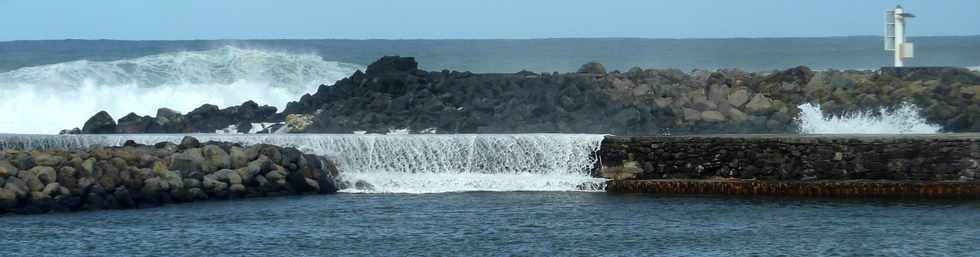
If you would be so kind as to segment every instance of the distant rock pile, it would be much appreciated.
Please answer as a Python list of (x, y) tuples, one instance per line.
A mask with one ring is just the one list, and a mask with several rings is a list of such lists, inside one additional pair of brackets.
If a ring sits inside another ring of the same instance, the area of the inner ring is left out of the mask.
[(155, 117), (147, 116), (140, 116), (132, 112), (116, 121), (105, 111), (101, 111), (86, 121), (82, 129), (63, 130), (60, 134), (102, 134), (125, 133), (212, 133), (233, 126), (239, 131), (247, 132), (252, 129), (252, 123), (268, 123), (274, 120), (277, 109), (271, 106), (260, 106), (251, 100), (240, 105), (221, 109), (217, 106), (208, 104), (203, 105), (185, 115), (167, 108), (159, 108)]
[(331, 162), (315, 155), (305, 154), (294, 148), (269, 145), (253, 145), (245, 147), (237, 144), (214, 142), (201, 143), (196, 138), (186, 137), (179, 145), (167, 142), (150, 146), (127, 142), (123, 147), (95, 147), (79, 151), (56, 150), (34, 151), (0, 150), (0, 212), (35, 213), (144, 207), (170, 203), (297, 194), (320, 194), (333, 193), (338, 190), (336, 181), (337, 171)]

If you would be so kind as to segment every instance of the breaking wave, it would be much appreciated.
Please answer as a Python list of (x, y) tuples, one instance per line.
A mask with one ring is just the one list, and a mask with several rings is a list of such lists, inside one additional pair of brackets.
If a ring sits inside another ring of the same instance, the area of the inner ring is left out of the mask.
[(319, 84), (330, 84), (351, 74), (362, 66), (325, 61), (319, 56), (311, 54), (298, 54), (255, 49), (247, 49), (228, 46), (204, 51), (183, 51), (115, 61), (98, 62), (85, 60), (22, 68), (0, 74), (0, 126), (0, 133), (55, 133), (61, 129), (81, 126), (88, 117), (104, 109), (117, 119), (132, 111), (141, 115), (154, 115), (157, 108), (165, 106), (185, 113), (207, 102), (222, 107), (240, 104), (248, 100), (283, 108), (288, 101), (297, 100), (302, 94), (314, 92)]
[(840, 117), (835, 116), (829, 117), (824, 115), (819, 105), (814, 105), (807, 103), (799, 106), (801, 113), (797, 119), (800, 134), (931, 134), (940, 132), (941, 126), (930, 124), (921, 116), (919, 108), (911, 104), (906, 103), (893, 110), (879, 109), (880, 115), (876, 115), (871, 112), (854, 113)]

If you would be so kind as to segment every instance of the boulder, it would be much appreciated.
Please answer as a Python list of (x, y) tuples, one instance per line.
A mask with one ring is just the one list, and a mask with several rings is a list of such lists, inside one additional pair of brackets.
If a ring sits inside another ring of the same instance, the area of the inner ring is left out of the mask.
[(311, 185), (307, 180), (309, 180), (301, 172), (297, 171), (292, 171), (287, 173), (286, 179), (290, 187), (297, 192), (319, 192), (319, 185), (314, 181), (313, 185), (317, 185), (315, 189)]
[(120, 206), (125, 208), (129, 208), (137, 206), (137, 205), (130, 192), (126, 187), (118, 187), (113, 191), (113, 196)]
[(184, 178), (183, 180), (183, 184), (184, 188), (200, 188), (201, 186), (201, 181), (193, 178)]
[(303, 153), (297, 149), (292, 147), (286, 147), (282, 148), (280, 152), (282, 157), (282, 164), (285, 165), (294, 164), (298, 165), (303, 157)]
[(701, 120), (701, 114), (699, 111), (692, 109), (688, 108), (684, 108), (683, 111), (683, 115), (684, 121), (691, 122), (697, 121)]
[(93, 177), (95, 173), (95, 166), (96, 160), (93, 158), (89, 158), (84, 161), (83, 161), (81, 166), (82, 168), (82, 172), (80, 175), (83, 177)]
[(156, 115), (156, 119), (158, 123), (165, 124), (172, 122), (178, 121), (181, 117), (181, 113), (168, 108), (158, 108)]
[(17, 193), (10, 189), (6, 187), (0, 187), (0, 209), (10, 209), (16, 207), (18, 204), (18, 200)]
[(202, 148), (203, 157), (206, 159), (205, 164), (207, 168), (205, 168), (206, 171), (232, 168), (232, 162), (229, 154), (218, 145), (207, 145)]
[(165, 183), (158, 177), (155, 177), (144, 180), (144, 185), (140, 191), (146, 196), (155, 198), (155, 196), (159, 195), (163, 188)]
[(134, 113), (130, 113), (125, 116), (119, 120), (116, 129), (116, 133), (145, 133), (150, 126), (154, 124), (154, 119), (149, 116), (140, 116)]
[(37, 166), (38, 165), (52, 167), (58, 167), (64, 162), (64, 158), (60, 156), (44, 153), (39, 152), (32, 155)]
[(367, 75), (378, 75), (392, 73), (397, 73), (412, 72), (418, 69), (418, 65), (413, 57), (385, 56), (380, 59), (368, 65), (366, 72)]
[(188, 191), (191, 197), (191, 199), (198, 200), (205, 200), (209, 199), (208, 195), (200, 188), (190, 188)]
[(63, 191), (59, 190), (63, 187), (58, 183), (51, 183), (46, 185), (40, 193), (45, 196), (51, 198), (49, 197), (54, 197), (58, 195)]
[(234, 146), (229, 149), (229, 155), (231, 163), (231, 168), (236, 168), (234, 169), (245, 167), (250, 163), (245, 152), (241, 147)]
[(227, 189), (228, 185), (228, 184), (220, 181), (210, 176), (205, 176), (203, 182), (202, 180), (202, 184), (204, 188), (207, 192), (223, 192)]
[(5, 160), (0, 160), (0, 178), (1, 178), (9, 176), (16, 176), (17, 171), (18, 171), (16, 167), (13, 166), (9, 161)]
[(19, 169), (20, 170), (27, 170), (33, 168), (36, 164), (34, 159), (32, 155), (24, 153), (20, 154), (17, 154), (12, 160), (12, 165)]
[(197, 139), (193, 137), (187, 136), (185, 136), (181, 141), (179, 145), (178, 144), (178, 149), (182, 150), (194, 148), (198, 148), (202, 146), (201, 142)]
[(28, 196), (31, 191), (29, 185), (24, 181), (19, 178), (15, 177), (8, 177), (5, 184), (4, 189), (12, 192), (19, 198), (24, 198)]
[(577, 72), (583, 74), (603, 75), (606, 74), (606, 70), (602, 64), (594, 61), (582, 65), (578, 70)]
[(234, 170), (227, 169), (223, 169), (213, 173), (205, 176), (205, 180), (209, 178), (213, 180), (224, 182), (232, 185), (237, 184), (242, 184), (243, 181), (240, 175)]
[(38, 166), (31, 169), (30, 171), (33, 175), (37, 177), (39, 182), (46, 184), (53, 183), (57, 181), (57, 174), (54, 168), (45, 166)]
[(726, 110), (725, 115), (727, 117), (731, 120), (736, 122), (739, 123), (746, 121), (748, 119), (748, 115), (747, 115), (741, 111), (736, 108), (730, 108)]
[(57, 181), (66, 187), (70, 189), (77, 189), (78, 185), (78, 180), (76, 176), (77, 170), (70, 166), (64, 166), (63, 168), (62, 166), (58, 175)]
[(233, 185), (229, 186), (229, 191), (236, 193), (242, 193), (246, 191), (246, 187), (241, 184), (231, 184)]
[(733, 91), (728, 95), (727, 100), (728, 104), (734, 107), (740, 107), (744, 104), (748, 102), (750, 94), (746, 88), (740, 88)]
[(775, 84), (784, 83), (789, 83), (799, 85), (806, 85), (813, 77), (815, 73), (811, 69), (806, 66), (799, 66), (797, 67), (778, 72), (771, 75), (764, 79), (764, 83), (771, 83)]
[(274, 183), (278, 183), (286, 178), (286, 172), (284, 172), (279, 166), (279, 169), (275, 169), (271, 171), (270, 171), (264, 175), (269, 181)]
[(721, 112), (717, 111), (704, 111), (700, 113), (701, 119), (702, 120), (708, 122), (722, 122), (727, 121), (725, 117)]
[(751, 113), (755, 114), (758, 113), (770, 113), (775, 111), (775, 107), (773, 103), (772, 99), (761, 94), (755, 94), (751, 99), (745, 106), (745, 109)]
[(85, 122), (81, 132), (84, 134), (108, 134), (115, 133), (117, 125), (114, 119), (105, 111), (100, 111)]

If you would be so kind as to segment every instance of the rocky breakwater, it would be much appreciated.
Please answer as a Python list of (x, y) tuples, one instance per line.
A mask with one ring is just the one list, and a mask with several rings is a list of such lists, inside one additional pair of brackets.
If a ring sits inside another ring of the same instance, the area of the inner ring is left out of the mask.
[(289, 125), (288, 132), (323, 133), (349, 133), (353, 131), (386, 132), (393, 129), (442, 133), (520, 133), (547, 132), (639, 135), (730, 133), (797, 133), (801, 104), (819, 105), (826, 116), (844, 116), (855, 113), (875, 114), (907, 104), (917, 106), (928, 123), (940, 125), (946, 132), (980, 132), (980, 74), (963, 68), (937, 67), (886, 68), (876, 71), (814, 71), (804, 66), (769, 72), (746, 72), (735, 69), (681, 71), (674, 69), (644, 69), (637, 67), (624, 71), (608, 71), (599, 63), (586, 63), (577, 72), (569, 73), (523, 71), (509, 74), (478, 74), (462, 71), (425, 71), (410, 57), (388, 56), (370, 64), (364, 72), (358, 71), (332, 85), (321, 85), (315, 93), (305, 95), (278, 114), (272, 107), (258, 107), (253, 103), (218, 111), (214, 106), (202, 107), (181, 118), (170, 112), (161, 112), (155, 118), (129, 115), (114, 125), (111, 117), (105, 114), (96, 115), (80, 132), (87, 133), (139, 133), (212, 132), (235, 124), (239, 132), (253, 122), (275, 122)]
[(63, 149), (40, 151), (0, 149), (0, 213), (35, 213), (146, 207), (171, 203), (299, 194), (326, 194), (338, 191), (334, 178), (338, 175), (332, 163), (318, 156), (303, 153), (294, 148), (260, 144), (248, 146), (218, 142), (201, 143), (195, 138), (187, 137), (179, 144), (165, 142), (150, 146), (137, 144), (130, 141), (119, 147), (92, 147), (80, 150)]
[(911, 197), (980, 199), (980, 134), (940, 134), (907, 136), (844, 136), (742, 135), (647, 137), (608, 137), (603, 141), (600, 152), (601, 166), (595, 175), (611, 179), (606, 189), (611, 192), (678, 193), (792, 196), (858, 197)]
[(289, 104), (281, 115), (303, 115), (312, 121), (302, 132), (348, 132), (356, 130), (384, 132), (394, 128), (443, 133), (548, 132), (638, 135), (730, 133), (796, 133), (798, 129), (799, 106), (806, 103), (820, 105), (826, 116), (843, 116), (857, 112), (875, 112), (892, 109), (907, 103), (918, 107), (927, 121), (942, 126), (943, 130), (953, 132), (980, 131), (980, 74), (963, 68), (931, 67), (896, 69), (889, 68), (878, 71), (814, 71), (804, 66), (770, 72), (747, 72), (731, 69), (683, 72), (675, 69), (644, 69), (637, 67), (624, 72), (606, 70), (600, 63), (587, 63), (574, 73), (539, 73), (524, 71), (511, 74), (475, 74), (470, 72), (421, 70), (413, 58), (392, 56), (383, 58), (368, 66), (366, 72), (357, 72), (331, 86), (321, 86), (318, 91)]

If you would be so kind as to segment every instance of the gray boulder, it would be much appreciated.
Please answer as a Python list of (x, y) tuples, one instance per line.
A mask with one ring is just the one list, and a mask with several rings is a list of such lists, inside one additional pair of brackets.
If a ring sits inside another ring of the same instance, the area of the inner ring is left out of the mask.
[(105, 111), (100, 111), (85, 122), (81, 132), (84, 134), (108, 134), (115, 133), (117, 125), (114, 119)]
[(602, 64), (594, 61), (582, 65), (578, 70), (577, 72), (579, 73), (586, 74), (590, 74), (601, 75), (606, 74), (606, 70)]
[(227, 169), (232, 167), (232, 161), (229, 154), (223, 150), (220, 146), (216, 145), (208, 145), (203, 147), (203, 156), (206, 160), (205, 164), (208, 167), (204, 170), (214, 170)]

